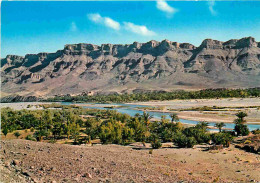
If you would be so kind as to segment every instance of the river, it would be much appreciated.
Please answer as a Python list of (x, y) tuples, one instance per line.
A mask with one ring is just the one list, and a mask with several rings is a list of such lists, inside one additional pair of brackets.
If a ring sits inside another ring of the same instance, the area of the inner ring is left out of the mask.
[[(103, 109), (110, 110), (115, 110), (121, 113), (127, 114), (131, 116), (133, 116), (138, 113), (139, 114), (143, 114), (143, 112), (142, 110), (138, 110), (137, 107), (150, 107), (146, 105), (127, 104), (118, 103), (102, 104), (89, 103), (85, 103), (85, 104), (89, 106), (83, 106), (85, 108)], [(169, 113), (148, 111), (146, 112), (153, 116), (153, 118), (160, 119), (162, 115), (165, 115), (167, 119), (171, 119), (169, 115)], [(196, 121), (190, 120), (180, 119), (180, 122), (187, 124), (196, 124), (200, 121)], [(260, 128), (260, 125), (251, 124), (247, 124), (248, 127), (250, 131)], [(234, 129), (234, 126), (236, 126), (232, 123), (225, 123), (225, 128), (230, 129)], [(67, 105), (75, 104), (76, 103), (67, 102), (63, 102), (60, 104)], [(212, 122), (208, 122), (209, 126), (214, 127), (214, 125), (217, 123)], [(110, 106), (117, 106), (119, 107), (109, 108), (105, 108)], [(216, 129), (208, 129), (211, 131), (219, 131)], [(84, 105), (84, 103), (81, 103), (82, 104)]]

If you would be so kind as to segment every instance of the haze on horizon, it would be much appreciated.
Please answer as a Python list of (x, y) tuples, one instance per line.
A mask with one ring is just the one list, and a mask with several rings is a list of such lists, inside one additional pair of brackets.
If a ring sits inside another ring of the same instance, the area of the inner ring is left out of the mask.
[(104, 43), (121, 44), (129, 44), (135, 41), (140, 42), (146, 42), (152, 40), (160, 41), (166, 39), (179, 42), (187, 42), (199, 46), (204, 39), (209, 38), (224, 41), (251, 36), (260, 42), (260, 13), (260, 1), (253, 1), (249, 2), (243, 1), (236, 2), (232, 1), (223, 2), (219, 1), (168, 1), (160, 1), (141, 2), (135, 1), (125, 2), (121, 1), (107, 2), (106, 1), (100, 2), (85, 1), (73, 2), (69, 1), (65, 2), (30, 2), (4, 1), (1, 5), (1, 14), (2, 18), (1, 27), (1, 58), (5, 57), (9, 54), (20, 55), (22, 56), (29, 53), (35, 54), (41, 52), (54, 52), (59, 49), (63, 48), (65, 44), (84, 43), (90, 43), (100, 45)]

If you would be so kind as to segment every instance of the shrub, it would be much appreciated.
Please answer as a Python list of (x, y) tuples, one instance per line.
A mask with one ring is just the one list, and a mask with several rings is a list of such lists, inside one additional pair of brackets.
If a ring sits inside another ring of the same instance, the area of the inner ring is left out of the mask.
[(15, 138), (17, 138), (22, 135), (17, 131), (13, 134), (17, 137)]
[(257, 130), (253, 130), (252, 133), (256, 135), (259, 134), (260, 134), (260, 129), (255, 129)]
[(27, 140), (36, 141), (36, 138), (31, 135), (27, 135), (25, 139)]
[(48, 142), (50, 143), (54, 143), (53, 144), (57, 142), (57, 140), (56, 139), (52, 139)]
[(32, 126), (30, 129), (31, 132), (34, 132), (34, 128)]
[(236, 123), (234, 131), (235, 130), (237, 132), (237, 136), (242, 135), (243, 136), (247, 136), (249, 133), (250, 132), (247, 126), (248, 125), (241, 124), (237, 124)]
[(5, 136), (5, 138), (8, 133), (8, 129), (6, 127), (2, 129), (2, 131)]
[(182, 133), (177, 133), (174, 138), (173, 142), (179, 147), (192, 148), (196, 143), (197, 145), (197, 142), (195, 138), (193, 137), (188, 137)]
[(158, 149), (162, 146), (161, 141), (162, 140), (160, 140), (158, 135), (153, 133), (153, 134), (150, 135), (149, 139), (151, 143), (152, 148), (154, 149)]
[(161, 137), (164, 142), (168, 142), (172, 141), (172, 140), (174, 137), (174, 131), (171, 129), (166, 127), (162, 132)]
[(217, 145), (223, 145), (225, 147), (229, 147), (230, 143), (233, 139), (233, 136), (228, 133), (219, 132), (221, 133), (216, 133), (211, 135), (212, 141)]
[(162, 145), (162, 144), (160, 140), (159, 139), (155, 139), (155, 140), (151, 142), (151, 145), (153, 149), (158, 149), (163, 146)]
[(102, 143), (105, 144), (113, 143), (116, 144), (121, 144), (122, 142), (122, 131), (123, 125), (119, 122), (117, 122), (111, 119), (111, 120), (106, 123), (108, 124), (105, 124), (101, 125), (100, 130), (99, 136)]
[(188, 148), (192, 148), (193, 146), (197, 144), (197, 142), (195, 138), (193, 137), (188, 137), (187, 140), (187, 146)]
[(210, 140), (210, 134), (203, 128), (200, 127), (202, 126), (194, 126), (196, 127), (192, 127), (184, 129), (183, 133), (188, 137), (194, 137), (197, 142), (197, 143), (201, 144), (202, 143), (208, 143)]
[(40, 131), (36, 131), (34, 134), (34, 136), (37, 140), (38, 141), (42, 141), (43, 137), (48, 135), (48, 131), (46, 130), (38, 130)]

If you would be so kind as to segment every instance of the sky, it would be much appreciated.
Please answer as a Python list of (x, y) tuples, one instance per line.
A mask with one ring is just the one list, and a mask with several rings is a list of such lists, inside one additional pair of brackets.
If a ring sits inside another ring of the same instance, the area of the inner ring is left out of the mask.
[(231, 39), (237, 39), (250, 36), (255, 37), (257, 41), (260, 41), (260, 1), (168, 1), (160, 0), (158, 1), (130, 1), (126, 2), (120, 1), (69, 1), (65, 2), (55, 1), (3, 1), (1, 4), (1, 58), (4, 58), (8, 54), (24, 56), (26, 54), (36, 54), (40, 52), (55, 52), (58, 50), (63, 49), (65, 44), (90, 43), (100, 45), (104, 43), (121, 44), (130, 44), (135, 41), (140, 42), (146, 42), (152, 40), (160, 41), (167, 39), (171, 41), (186, 42), (199, 46), (204, 39), (209, 38), (224, 41)]

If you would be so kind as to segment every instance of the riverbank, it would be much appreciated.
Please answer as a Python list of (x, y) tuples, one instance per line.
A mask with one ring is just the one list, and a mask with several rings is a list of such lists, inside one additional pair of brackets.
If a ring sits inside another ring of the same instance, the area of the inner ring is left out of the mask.
[[(128, 104), (147, 106), (148, 108), (138, 108), (139, 110), (148, 111), (170, 113), (174, 112), (178, 114), (179, 118), (189, 120), (201, 121), (212, 122), (216, 122), (233, 123), (234, 119), (236, 118), (235, 114), (240, 111), (245, 111), (248, 115), (246, 118), (248, 124), (260, 125), (260, 98), (226, 98), (222, 99), (202, 99), (182, 100), (160, 101), (141, 102), (129, 103)], [(216, 109), (210, 110), (203, 110), (204, 106), (209, 107), (213, 107)], [(160, 108), (160, 110), (149, 110), (149, 105), (155, 108)], [(198, 110), (198, 108), (202, 108), (202, 110)]]
[[(245, 111), (248, 115), (246, 118), (248, 125), (255, 125), (254, 129), (259, 128), (256, 126), (260, 125), (260, 98), (230, 98), (226, 99), (217, 99), (183, 100), (161, 101), (140, 102), (132, 103), (121, 103), (105, 104), (85, 103), (57, 102), (57, 104), (70, 105), (81, 106), (79, 107), (90, 108), (116, 110), (119, 112), (128, 114), (133, 116), (137, 113), (141, 114), (145, 111), (149, 111), (157, 121), (161, 115), (167, 115), (167, 117), (169, 113), (177, 113), (179, 117), (183, 123), (191, 123), (190, 121), (203, 121), (215, 123), (222, 122), (229, 124), (233, 123), (234, 119), (236, 118), (235, 114), (240, 111)], [(0, 108), (6, 107), (10, 107), (16, 110), (27, 109), (34, 110), (43, 108), (35, 106), (43, 104), (51, 104), (47, 102), (24, 102), (22, 103), (2, 103)], [(209, 111), (199, 109), (205, 106), (213, 108), (213, 109)], [(189, 120), (190, 122), (185, 122), (185, 120)], [(151, 109), (152, 105), (155, 109)], [(192, 122), (193, 125), (197, 123)]]

